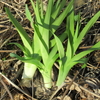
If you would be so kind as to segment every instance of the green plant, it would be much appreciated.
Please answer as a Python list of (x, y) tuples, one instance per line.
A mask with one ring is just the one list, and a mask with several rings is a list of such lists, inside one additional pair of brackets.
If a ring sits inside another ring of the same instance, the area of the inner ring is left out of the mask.
[(67, 23), (66, 26), (66, 31), (65, 31), (68, 37), (68, 40), (66, 49), (64, 52), (64, 48), (62, 43), (58, 37), (54, 34), (53, 34), (55, 38), (59, 54), (59, 58), (61, 59), (58, 60), (60, 68), (59, 66), (59, 73), (57, 82), (57, 86), (61, 85), (64, 81), (68, 73), (72, 67), (78, 63), (83, 63), (82, 69), (83, 68), (85, 67), (87, 62), (87, 58), (82, 58), (85, 56), (95, 50), (99, 50), (100, 48), (100, 42), (97, 43), (93, 46), (87, 50), (81, 52), (77, 54), (76, 53), (77, 48), (78, 50), (79, 45), (81, 42), (83, 38), (89, 30), (97, 20), (100, 16), (100, 11), (94, 15), (91, 19), (85, 26), (82, 30), (82, 31), (80, 30), (81, 26), (80, 19), (80, 15), (75, 16), (74, 13), (73, 9), (72, 11), (71, 9), (70, 15), (67, 17), (66, 22)]
[[(32, 40), (31, 40), (26, 32), (17, 20), (13, 17), (8, 8), (6, 8), (6, 11), (9, 18), (13, 24), (16, 28), (22, 40), (23, 44), (23, 45), (16, 43), (12, 43), (18, 46), (22, 51), (24, 53), (24, 57), (20, 57), (19, 55), (11, 53), (10, 55), (13, 57), (15, 57), (24, 62), (24, 69), (22, 79), (28, 82), (31, 80), (37, 68), (38, 68), (41, 73), (43, 77), (45, 87), (47, 88), (51, 88), (52, 84), (51, 77), (51, 73), (54, 62), (56, 62), (58, 57), (61, 58), (58, 60), (59, 64), (59, 73), (57, 82), (57, 86), (61, 85), (69, 71), (74, 65), (78, 63), (82, 63), (85, 65), (86, 65), (87, 59), (83, 57), (93, 51), (96, 50), (100, 49), (99, 44), (100, 46), (100, 42), (99, 42), (89, 49), (78, 54), (76, 54), (76, 50), (77, 50), (80, 43), (81, 43), (82, 39), (88, 31), (93, 25), (99, 17), (100, 16), (100, 12), (97, 13), (87, 24), (83, 29), (81, 32), (80, 28), (81, 26), (80, 21), (80, 17), (79, 15), (77, 16), (74, 15), (73, 6), (73, 1), (75, 0), (71, 0), (71, 1), (65, 9), (64, 6), (66, 1), (67, 0), (57, 0), (56, 4), (53, 0), (49, 0), (48, 2), (48, 6), (46, 12), (43, 11), (43, 7), (42, 0), (36, 0), (36, 6), (35, 3), (31, 0), (30, 0), (35, 14), (35, 20), (33, 20), (33, 19), (27, 5), (26, 6), (26, 11), (25, 9), (27, 19), (29, 20), (34, 31), (34, 34)], [(67, 15), (66, 27), (66, 31), (58, 37), (54, 34), (57, 29), (65, 18)], [(67, 36), (68, 38), (68, 42), (65, 52), (62, 43)], [(51, 40), (51, 37), (54, 36), (54, 39)], [(64, 7), (64, 10), (61, 9), (63, 9)], [(58, 54), (57, 52), (58, 49)]]
[[(36, 6), (32, 0), (30, 0), (35, 14), (35, 21), (33, 21), (33, 19), (31, 16), (31, 14), (26, 4), (26, 16), (30, 22), (33, 29), (34, 29), (34, 33), (32, 41), (30, 39), (28, 35), (18, 21), (13, 17), (8, 8), (6, 8), (6, 12), (9, 18), (13, 24), (16, 28), (22, 40), (23, 44), (23, 47), (22, 45), (17, 43), (12, 43), (18, 46), (22, 51), (24, 53), (24, 57), (21, 57), (16, 54), (9, 54), (13, 57), (15, 57), (24, 62), (24, 70), (23, 74), (22, 79), (25, 80), (29, 81), (33, 76), (37, 68), (38, 68), (42, 75), (44, 80), (45, 86), (46, 88), (50, 88), (51, 86), (52, 81), (51, 80), (51, 71), (54, 63), (57, 58), (58, 58), (57, 49), (56, 43), (54, 39), (50, 40), (51, 36), (52, 38), (52, 32), (54, 35), (54, 33), (60, 25), (64, 19), (69, 13), (69, 12), (71, 9), (73, 4), (73, 0), (69, 3), (67, 7), (65, 9), (64, 6), (66, 4), (66, 0), (57, 0), (57, 1), (55, 4), (53, 0), (49, 0), (48, 2), (48, 6), (46, 11), (44, 14), (42, 0), (36, 0)], [(67, 36), (65, 33), (60, 36), (59, 37), (62, 42)], [(64, 9), (62, 12), (63, 7)]]

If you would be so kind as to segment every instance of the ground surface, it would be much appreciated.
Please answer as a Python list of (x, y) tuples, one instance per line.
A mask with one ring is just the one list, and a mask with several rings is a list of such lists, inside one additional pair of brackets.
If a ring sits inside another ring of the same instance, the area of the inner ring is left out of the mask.
[[(64, 83), (59, 89), (59, 90), (54, 86), (53, 88), (49, 90), (45, 90), (43, 86), (42, 85), (43, 82), (41, 76), (37, 70), (36, 74), (32, 82), (32, 86), (29, 88), (25, 87), (21, 85), (20, 78), (22, 74), (23, 68), (23, 64), (22, 62), (10, 57), (9, 55), (11, 52), (16, 53), (22, 56), (22, 52), (16, 46), (12, 45), (7, 45), (12, 42), (16, 42), (21, 43), (21, 40), (16, 30), (11, 23), (8, 18), (5, 12), (4, 7), (9, 7), (12, 13), (18, 20), (20, 22), (31, 38), (33, 32), (28, 20), (26, 19), (24, 11), (25, 7), (25, 4), (28, 4), (31, 10), (32, 8), (29, 0), (0, 0), (0, 73), (3, 72), (0, 75), (0, 100), (32, 100), (32, 96), (34, 100), (100, 100), (100, 52), (99, 50), (92, 53), (87, 56), (89, 60), (85, 69), (81, 69), (81, 64), (79, 64), (73, 67), (70, 72)], [(90, 19), (96, 12), (100, 10), (100, 0), (77, 0), (75, 3), (75, 13), (80, 12), (82, 16), (82, 23), (83, 27), (86, 23), (85, 19), (86, 20)], [(78, 52), (79, 52), (91, 47), (93, 44), (97, 43), (100, 39), (100, 19), (98, 19), (98, 20), (85, 37), (82, 42), (78, 50)], [(55, 65), (54, 70), (55, 76), (58, 72), (56, 66)]]

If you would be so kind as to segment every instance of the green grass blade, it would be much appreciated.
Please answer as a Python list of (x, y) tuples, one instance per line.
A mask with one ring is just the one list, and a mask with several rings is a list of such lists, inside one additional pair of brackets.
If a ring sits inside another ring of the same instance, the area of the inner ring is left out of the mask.
[(39, 4), (39, 0), (36, 0), (36, 13), (34, 14), (37, 14), (36, 17), (38, 16), (39, 18), (39, 19), (38, 19), (37, 19), (38, 24), (40, 21), (38, 23), (38, 21), (40, 19), (41, 21), (41, 19), (40, 14), (41, 16), (40, 11), (40, 10), (39, 6), (40, 8)]
[(59, 86), (61, 86), (65, 79), (68, 74), (68, 73), (70, 70), (70, 66), (66, 66), (66, 69), (68, 70), (63, 70), (64, 66), (62, 65), (59, 70), (59, 75), (58, 76), (56, 85)]
[(74, 62), (83, 63), (87, 63), (88, 59), (86, 58), (82, 58), (76, 61)]
[(36, 3), (36, 7), (35, 5), (33, 1), (34, 0), (30, 0), (35, 13), (36, 19), (37, 22), (41, 24), (41, 20), (40, 13), (38, 8), (39, 4), (38, 6), (38, 1), (36, 0), (37, 2)]
[[(77, 61), (81, 59), (83, 59), (81, 58), (92, 52), (95, 50), (100, 50), (100, 42), (99, 42), (97, 43), (89, 49), (79, 53), (80, 54), (75, 55), (71, 60), (65, 63), (66, 66), (70, 66), (69, 65), (73, 67), (74, 65), (78, 63)], [(66, 68), (65, 67), (65, 69), (66, 69)]]
[[(55, 8), (56, 10), (61, 2), (61, 1), (61, 0), (58, 0), (57, 0), (55, 4), (53, 10)], [(62, 2), (63, 1), (65, 0), (62, 0)]]
[(70, 23), (69, 21), (70, 24), (69, 25), (70, 32), (72, 37), (74, 38), (74, 24), (75, 26), (74, 21), (74, 12), (73, 5), (71, 11), (72, 11), (70, 15), (68, 16), (69, 18)]
[[(55, 45), (50, 52), (46, 61), (46, 67), (49, 68), (47, 67), (51, 65), (50, 63), (52, 62), (52, 59), (55, 63), (55, 61), (58, 57), (58, 54), (56, 54), (57, 52), (57, 46)], [(51, 64), (53, 65), (53, 63)], [(49, 61), (49, 62), (48, 63), (48, 61)], [(51, 67), (52, 67), (52, 66), (51, 66)]]
[(67, 15), (68, 15), (72, 8), (73, 2), (73, 0), (68, 4), (68, 6), (66, 8), (58, 17), (52, 24), (53, 30), (54, 33), (55, 31), (62, 22)]
[(71, 42), (72, 38), (71, 40), (68, 38), (67, 51), (66, 52), (67, 60), (70, 60), (72, 58), (73, 54), (73, 48)]
[(50, 22), (51, 15), (53, 4), (53, 0), (49, 0), (49, 1), (46, 13), (44, 21), (44, 23), (48, 25)]
[[(26, 49), (28, 48), (26, 48), (20, 44), (18, 43), (12, 42), (14, 43), (10, 43), (8, 44), (13, 44), (20, 48), (24, 54), (25, 56), (29, 56), (30, 54), (30, 52)], [(27, 50), (27, 51), (26, 52), (26, 50)]]
[[(58, 36), (58, 37), (61, 41), (62, 42), (69, 36), (66, 34), (66, 30), (65, 32)], [(56, 43), (55, 39), (52, 39), (50, 42), (50, 47), (53, 47)]]
[(39, 46), (40, 50), (44, 64), (45, 64), (46, 61), (48, 57), (48, 52), (49, 54), (48, 48), (45, 42), (42, 37), (42, 35), (41, 35), (39, 30), (38, 27), (35, 27), (35, 34), (36, 34), (39, 41), (39, 44), (38, 44), (40, 47)]
[(52, 15), (52, 19), (55, 20), (61, 12), (60, 12), (66, 3), (66, 0), (62, 0), (61, 2), (61, 0), (57, 0), (55, 5), (53, 7)]
[(49, 51), (49, 35), (50, 31), (49, 33), (50, 29), (49, 31), (50, 27), (51, 13), (53, 4), (53, 0), (49, 0), (48, 3), (49, 1), (48, 6), (46, 11), (45, 18), (43, 24), (43, 29), (42, 36), (48, 48)]
[(64, 56), (64, 48), (62, 43), (60, 39), (54, 34), (53, 34), (55, 38), (57, 47), (58, 49), (60, 59), (62, 59)]
[(52, 59), (51, 58), (47, 64), (46, 69), (51, 69), (52, 68), (54, 63), (59, 56), (58, 54), (57, 54), (53, 56)]
[(48, 61), (53, 58), (54, 54), (55, 56), (57, 52), (57, 46), (55, 45), (50, 52), (48, 58), (50, 58), (46, 61)]
[(27, 19), (31, 22), (32, 22), (32, 19), (31, 14), (29, 10), (27, 5), (25, 5), (25, 14)]
[(14, 57), (22, 61), (23, 62), (33, 64), (37, 66), (37, 68), (40, 68), (38, 69), (43, 70), (44, 69), (44, 65), (37, 59), (32, 59), (34, 58), (28, 59), (25, 58), (27, 57), (21, 57), (16, 54), (12, 53), (9, 54), (11, 55), (9, 56)]
[(74, 44), (76, 40), (77, 40), (79, 32), (80, 26), (78, 22), (77, 23), (75, 31), (75, 34), (73, 40)]
[[(44, 19), (41, 18), (41, 9), (39, 4), (39, 0), (36, 0), (36, 11), (35, 16), (36, 14), (36, 20), (35, 24), (38, 25), (38, 29), (41, 31), (40, 34), (42, 32), (43, 28), (43, 23)], [(43, 21), (42, 21), (42, 20), (43, 20)]]
[[(33, 41), (32, 44), (32, 48), (34, 49), (34, 53), (36, 53), (40, 54), (40, 48), (39, 43), (40, 45), (38, 36), (34, 31), (34, 37), (32, 41)], [(38, 45), (38, 46), (37, 47), (37, 45)]]
[(39, 2), (41, 2), (40, 6), (41, 10), (41, 19), (44, 19), (44, 15), (42, 14), (44, 13), (43, 8), (43, 4), (42, 0)]
[(72, 9), (70, 14), (67, 18), (66, 24), (67, 22), (66, 27), (66, 34), (68, 34), (68, 42), (66, 50), (66, 55), (68, 60), (70, 60), (72, 58), (73, 54), (73, 45), (74, 31), (74, 16), (73, 9)]
[(73, 57), (73, 61), (79, 60), (80, 59), (90, 53), (94, 51), (95, 50), (100, 50), (100, 42), (97, 43), (89, 49), (78, 54)]
[(20, 48), (24, 53), (25, 51), (24, 45), (23, 47), (22, 45), (18, 43), (13, 42), (8, 44), (13, 44)]
[(16, 28), (21, 38), (24, 45), (27, 49), (28, 51), (29, 49), (30, 53), (33, 53), (33, 51), (31, 47), (31, 41), (28, 35), (23, 28), (19, 22), (15, 19), (11, 13), (8, 8), (5, 8), (7, 14), (9, 18), (13, 24)]

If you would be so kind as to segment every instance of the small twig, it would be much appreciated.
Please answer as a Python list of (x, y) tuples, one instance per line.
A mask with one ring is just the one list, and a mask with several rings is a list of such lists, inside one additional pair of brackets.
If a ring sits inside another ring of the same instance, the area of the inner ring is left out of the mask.
[(19, 50), (17, 50), (0, 50), (0, 52), (15, 52)]
[[(33, 82), (33, 77), (32, 79), (32, 98), (33, 96), (34, 91)], [(33, 98), (32, 100), (34, 100)]]
[(18, 59), (14, 58), (13, 59), (9, 59), (5, 60), (4, 61), (0, 59), (0, 63), (3, 62), (10, 62)]
[(12, 100), (14, 100), (8, 88), (4, 82), (2, 81), (2, 77), (0, 80), (1, 83), (4, 87), (9, 95), (11, 99)]
[(93, 46), (86, 46), (82, 47), (82, 46), (78, 48), (80, 49), (88, 49), (92, 47)]

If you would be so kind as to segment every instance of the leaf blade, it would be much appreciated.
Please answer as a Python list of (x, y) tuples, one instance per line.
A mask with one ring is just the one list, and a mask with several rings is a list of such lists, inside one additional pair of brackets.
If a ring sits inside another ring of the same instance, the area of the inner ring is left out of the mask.
[(9, 18), (13, 24), (16, 28), (21, 38), (24, 45), (30, 52), (31, 53), (33, 53), (33, 51), (31, 47), (31, 41), (29, 37), (21, 25), (22, 24), (18, 24), (20, 23), (15, 19), (11, 13), (8, 8), (5, 8), (7, 14)]

